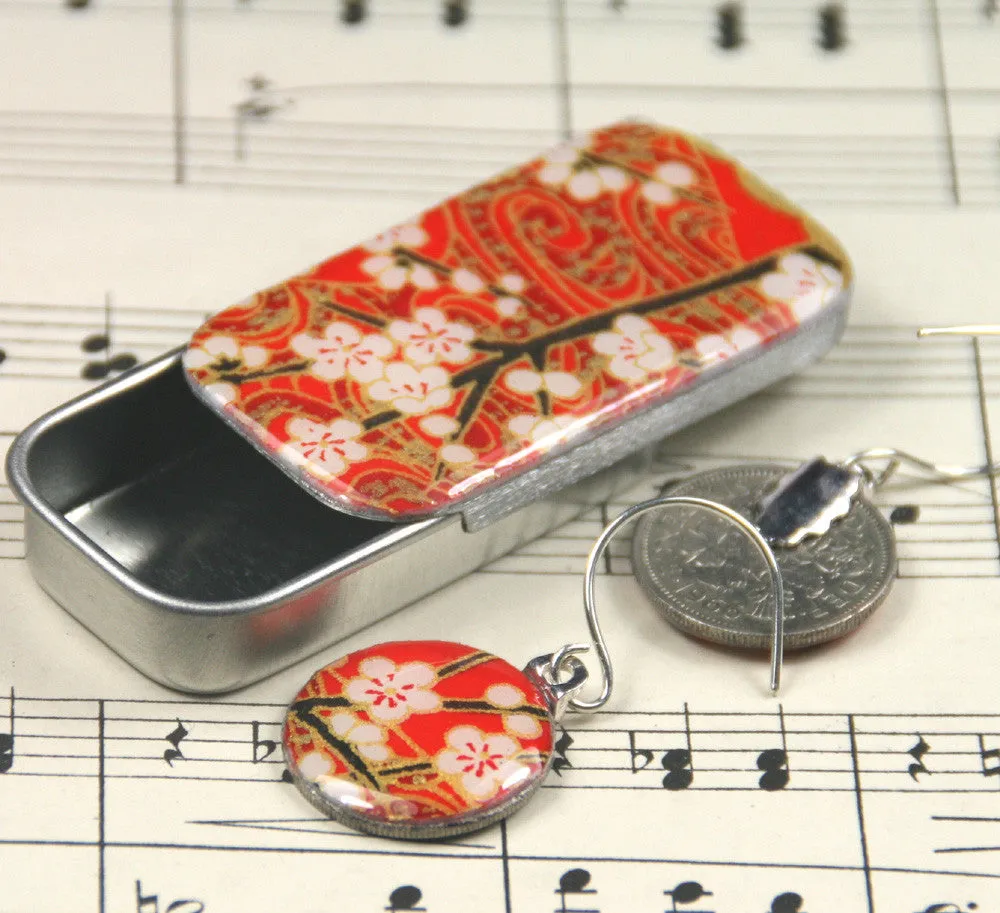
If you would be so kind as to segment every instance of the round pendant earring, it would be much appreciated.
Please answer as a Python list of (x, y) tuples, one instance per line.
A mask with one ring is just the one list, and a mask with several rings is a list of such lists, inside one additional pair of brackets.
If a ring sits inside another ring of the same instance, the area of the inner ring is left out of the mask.
[[(593, 645), (571, 644), (530, 661), (523, 670), (490, 653), (460, 644), (441, 641), (406, 641), (381, 644), (356, 651), (325, 666), (311, 677), (289, 706), (283, 731), (284, 757), (293, 782), (314, 806), (338, 821), (360, 831), (380, 836), (416, 840), (445, 838), (479, 830), (513, 813), (539, 788), (553, 760), (556, 724), (567, 710), (594, 711), (608, 702), (613, 686), (613, 669), (595, 610), (594, 583), (599, 562), (612, 538), (626, 525), (643, 514), (670, 506), (684, 506), (718, 513), (740, 528), (768, 562), (773, 592), (772, 678), (780, 664), (784, 596), (778, 565), (768, 545), (755, 526), (731, 508), (703, 498), (667, 496), (634, 505), (607, 526), (590, 551), (584, 579), (584, 609)], [(579, 654), (594, 649), (603, 674), (599, 695), (586, 701), (579, 696), (589, 677)]]

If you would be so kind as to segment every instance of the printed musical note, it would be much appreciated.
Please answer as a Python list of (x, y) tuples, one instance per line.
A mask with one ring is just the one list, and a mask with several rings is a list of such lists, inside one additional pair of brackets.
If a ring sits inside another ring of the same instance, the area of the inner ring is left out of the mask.
[(244, 81), (250, 90), (250, 96), (235, 106), (236, 117), (235, 124), (235, 158), (242, 161), (246, 155), (246, 126), (250, 121), (262, 122), (271, 118), (275, 114), (294, 105), (294, 99), (287, 96), (282, 97), (277, 94), (277, 90), (270, 79), (260, 74), (255, 74)]
[(90, 0), (65, 0), (65, 5), (68, 9), (79, 10), (87, 8), (89, 5)]
[(662, 781), (664, 788), (673, 791), (677, 791), (689, 788), (693, 781), (693, 774), (691, 752), (687, 749), (671, 749), (664, 754), (661, 760), (662, 766), (667, 772)]
[(661, 759), (661, 765), (667, 772), (662, 781), (663, 788), (673, 791), (678, 791), (688, 788), (694, 780), (693, 771), (690, 720), (690, 716), (687, 702), (684, 706), (685, 734), (688, 748), (668, 750)]
[(719, 5), (717, 12), (718, 30), (717, 41), (718, 45), (725, 50), (735, 50), (744, 44), (745, 40), (743, 29), (743, 19), (742, 4), (738, 2), (729, 2)]
[(350, 25), (354, 25), (362, 22), (367, 17), (367, 0), (344, 0), (342, 7), (341, 18), (344, 23)]
[[(628, 734), (630, 750), (630, 760), (632, 773), (636, 773), (646, 768), (653, 761), (654, 755), (654, 751), (647, 749), (640, 749), (636, 747), (636, 733), (629, 730)], [(642, 761), (642, 764), (637, 764), (638, 759)]]
[(983, 734), (978, 735), (979, 750), (983, 776), (987, 777), (1000, 776), (1000, 748), (993, 748), (987, 749)]
[(788, 785), (790, 778), (787, 755), (783, 749), (767, 749), (758, 755), (756, 763), (758, 768), (763, 772), (758, 782), (761, 789), (768, 791), (777, 791), (783, 789)]
[(164, 751), (163, 758), (168, 765), (172, 767), (173, 761), (185, 758), (180, 748), (181, 741), (190, 734), (179, 719), (177, 719), (177, 726), (171, 733), (166, 736), (166, 739), (173, 747)]
[(919, 518), (919, 507), (915, 505), (902, 505), (893, 508), (889, 516), (890, 522), (895, 525), (909, 525), (917, 522)]
[(404, 885), (393, 890), (389, 897), (389, 905), (384, 909), (390, 913), (400, 913), (400, 911), (425, 911), (425, 907), (417, 906), (422, 899), (422, 890), (412, 885)]
[(562, 771), (573, 766), (567, 755), (568, 750), (574, 741), (567, 731), (563, 730), (560, 736), (554, 745), (555, 758), (552, 765), (553, 772), (560, 776)]
[(914, 762), (909, 764), (908, 769), (908, 773), (914, 781), (918, 781), (918, 775), (922, 773), (930, 774), (931, 772), (923, 763), (924, 756), (931, 750), (931, 746), (926, 742), (922, 736), (918, 734), (917, 737), (918, 741), (907, 753), (914, 758)]
[(107, 378), (110, 374), (123, 372), (135, 366), (139, 361), (133, 353), (112, 354), (112, 340), (113, 310), (112, 297), (110, 292), (105, 295), (104, 310), (104, 332), (88, 335), (81, 343), (81, 351), (90, 354), (104, 353), (104, 359), (88, 361), (83, 368), (81, 374), (84, 379), (93, 380), (101, 380)]
[(468, 5), (467, 0), (444, 0), (443, 19), (446, 25), (453, 26), (458, 26), (463, 24), (468, 18)]
[(802, 908), (804, 901), (802, 896), (793, 892), (786, 892), (775, 897), (772, 902), (768, 913), (805, 913)]
[(819, 46), (828, 51), (839, 51), (847, 44), (846, 33), (846, 14), (841, 3), (829, 3), (820, 8), (819, 14), (820, 26)]
[(983, 12), (987, 19), (992, 21), (997, 15), (998, 11), (1000, 11), (1000, 0), (985, 0), (983, 7)]
[(0, 348), (0, 364), (1, 366), (6, 359), (7, 355), (6, 351), (2, 348)]
[(262, 762), (275, 752), (277, 746), (275, 741), (267, 739), (259, 739), (260, 722), (256, 721), (252, 721), (251, 725), (252, 731), (252, 755), (253, 763), (257, 764)]
[(14, 762), (14, 739), (15, 717), (15, 700), (14, 689), (11, 687), (9, 698), (9, 714), (8, 729), (6, 733), (0, 731), (0, 774), (10, 772)]
[(626, 4), (626, 0), (610, 0), (609, 4), (611, 9), (617, 13), (622, 12), (625, 8)]
[(599, 910), (573, 907), (567, 907), (567, 895), (586, 895), (597, 894), (596, 889), (588, 888), (591, 880), (591, 873), (585, 869), (577, 868), (566, 871), (559, 879), (559, 887), (554, 892), (560, 896), (560, 906), (554, 913), (599, 913)]
[[(680, 883), (671, 890), (665, 890), (663, 895), (671, 897), (672, 907), (670, 913), (677, 913), (679, 904), (690, 904), (708, 896), (712, 896), (712, 892), (706, 891), (699, 882), (690, 881)], [(690, 910), (686, 913), (711, 913), (711, 911)]]

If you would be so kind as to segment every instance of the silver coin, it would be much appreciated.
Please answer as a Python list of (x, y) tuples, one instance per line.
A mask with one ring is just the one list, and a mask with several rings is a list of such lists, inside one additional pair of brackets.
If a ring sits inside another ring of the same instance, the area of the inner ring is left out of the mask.
[[(633, 539), (632, 564), (635, 577), (656, 606), (675, 627), (708, 640), (741, 648), (762, 649), (770, 647), (774, 608), (768, 568), (742, 530), (700, 508), (678, 506), (651, 513), (640, 521)], [(889, 522), (867, 501), (859, 498), (847, 515), (822, 536), (792, 548), (774, 550), (785, 586), (785, 648), (803, 648), (843, 636), (858, 627), (885, 599), (896, 575), (895, 539)], [(790, 468), (772, 464), (739, 466), (700, 473), (671, 486), (664, 494), (694, 496), (722, 502), (753, 521), (758, 502)]]

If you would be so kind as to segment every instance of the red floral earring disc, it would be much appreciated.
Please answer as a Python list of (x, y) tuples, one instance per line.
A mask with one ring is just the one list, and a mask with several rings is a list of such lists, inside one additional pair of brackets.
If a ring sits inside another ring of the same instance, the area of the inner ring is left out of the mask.
[(307, 799), (331, 817), (362, 832), (408, 839), (435, 839), (476, 831), (510, 814), (541, 785), (552, 759), (553, 719), (546, 697), (523, 672), (494, 655), (459, 644), (439, 641), (409, 641), (376, 645), (345, 656), (319, 670), (300, 691), (289, 708), (283, 732), (285, 756), (292, 779)]

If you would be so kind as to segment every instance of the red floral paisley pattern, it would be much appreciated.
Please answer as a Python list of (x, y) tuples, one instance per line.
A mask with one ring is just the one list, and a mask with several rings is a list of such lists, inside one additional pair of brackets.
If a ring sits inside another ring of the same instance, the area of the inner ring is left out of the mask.
[(488, 823), (491, 811), (539, 785), (552, 751), (552, 726), (545, 699), (525, 674), (498, 657), (460, 644), (426, 641), (381, 644), (352, 654), (319, 670), (297, 695), (288, 712), (283, 734), (286, 758), (292, 776), (310, 800), (337, 817), (346, 817), (363, 830), (366, 822), (402, 825), (419, 837), (421, 826), (446, 826), (457, 820)]
[(703, 368), (778, 340), (841, 295), (851, 278), (843, 251), (819, 226), (710, 145), (676, 132), (627, 122), (601, 130), (493, 178), (210, 319), (193, 337), (184, 365), (196, 391), (316, 495), (353, 514), (403, 520), (453, 507), (489, 484), (524, 470), (551, 450), (611, 426), (629, 413), (696, 381)]

